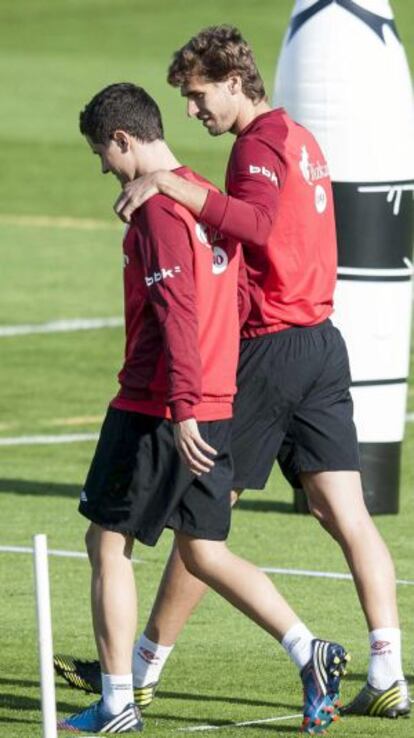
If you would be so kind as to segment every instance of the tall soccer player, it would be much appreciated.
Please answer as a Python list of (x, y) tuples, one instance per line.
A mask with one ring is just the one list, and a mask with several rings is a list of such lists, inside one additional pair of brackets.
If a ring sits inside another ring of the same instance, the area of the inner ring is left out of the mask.
[[(134, 213), (123, 241), (126, 338), (125, 362), (119, 375), (120, 391), (110, 404), (80, 500), (80, 512), (91, 522), (85, 539), (92, 568), (92, 616), (102, 678), (102, 698), (86, 709), (60, 721), (59, 728), (73, 732), (102, 733), (124, 733), (142, 730), (142, 719), (133, 694), (132, 653), (136, 629), (137, 602), (131, 560), (135, 539), (146, 545), (155, 545), (164, 527), (173, 528), (179, 559), (191, 579), (203, 581), (280, 642), (289, 639), (286, 650), (296, 650), (289, 634), (305, 627), (263, 572), (230, 552), (225, 543), (229, 531), (233, 472), (230, 448), (232, 408), (238, 357), (240, 323), (244, 322), (243, 300), (238, 301), (241, 249), (236, 239), (227, 239), (214, 229), (203, 228), (186, 208), (159, 194)], [(164, 140), (160, 112), (155, 102), (142, 88), (125, 83), (109, 86), (97, 94), (80, 114), (80, 128), (95, 155), (100, 158), (103, 173), (112, 172), (122, 184), (159, 169), (174, 171), (177, 176), (208, 188), (213, 186), (179, 163)], [(308, 660), (299, 670), (305, 694), (303, 729), (308, 733), (318, 732), (335, 719), (341, 673), (346, 665), (346, 651), (339, 644), (312, 638)]]
[[(368, 629), (369, 662), (367, 683), (342, 713), (392, 718), (410, 713), (408, 689), (403, 673), (394, 566), (387, 548), (366, 509), (361, 484), (356, 433), (353, 422), (348, 357), (342, 337), (329, 321), (333, 306), (337, 254), (333, 201), (327, 165), (319, 146), (309, 131), (293, 122), (283, 109), (271, 109), (251, 50), (236, 27), (221, 26), (204, 29), (176, 52), (168, 72), (168, 82), (179, 89), (187, 102), (188, 116), (198, 119), (213, 137), (229, 132), (237, 136), (227, 166), (226, 196), (183, 181), (170, 172), (158, 171), (127, 187), (116, 204), (117, 213), (128, 222), (131, 211), (159, 191), (188, 207), (202, 221), (242, 241), (249, 280), (252, 308), (242, 334), (232, 447), (235, 464), (234, 488), (263, 488), (276, 458), (289, 483), (305, 492), (311, 512), (340, 545), (351, 571)], [(185, 579), (189, 589), (182, 612), (182, 625), (201, 596), (202, 588), (187, 577), (175, 551), (171, 557), (144, 638), (153, 642), (154, 654), (160, 644), (172, 645), (179, 633), (177, 611)], [(157, 682), (165, 656), (159, 658), (149, 677)]]

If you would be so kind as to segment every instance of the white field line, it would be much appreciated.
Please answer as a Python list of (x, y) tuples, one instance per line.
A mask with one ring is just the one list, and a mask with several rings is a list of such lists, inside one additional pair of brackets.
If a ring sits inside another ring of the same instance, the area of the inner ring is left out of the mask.
[[(104, 416), (101, 414), (97, 415), (80, 416), (61, 418), (48, 419), (43, 418), (39, 419), (39, 424), (54, 427), (73, 427), (93, 424), (94, 425), (98, 423), (101, 424)], [(10, 422), (0, 422), (0, 432), (20, 427), (19, 421), (12, 421)]]
[(98, 441), (99, 433), (80, 433), (78, 434), (45, 435), (42, 435), (8, 437), (0, 438), (0, 447), (5, 447), (25, 445), (38, 445), (59, 444), (83, 442)]
[[(274, 567), (262, 567), (261, 571), (270, 574), (279, 574), (291, 576), (297, 576), (321, 578), (325, 578), (339, 580), (345, 580), (352, 581), (352, 575), (348, 573), (342, 573), (295, 569), (289, 569)], [(397, 584), (406, 585), (414, 585), (414, 580), (405, 580), (400, 579), (396, 580)]]
[[(351, 575), (342, 573), (317, 571), (300, 569), (291, 569), (271, 567), (258, 567), (262, 572), (270, 574), (279, 574), (289, 576), (327, 578), (337, 580), (352, 580)], [(30, 547), (0, 545), (0, 553), (31, 554), (34, 550)], [(87, 558), (86, 553), (73, 551), (59, 550), (50, 549), (48, 554), (56, 556), (72, 558)], [(397, 584), (406, 585), (414, 585), (414, 580), (407, 580), (397, 579)], [(143, 560), (137, 559), (132, 560), (138, 563), (145, 563)]]
[[(67, 558), (88, 559), (87, 554), (84, 552), (71, 551), (56, 549), (48, 549), (48, 555)], [(33, 547), (11, 546), (0, 546), (0, 553), (30, 554), (31, 556), (33, 553)], [(134, 558), (130, 559), (135, 563), (141, 564), (145, 563), (143, 560)]]
[(121, 317), (110, 317), (106, 318), (83, 318), (59, 320), (38, 324), (25, 324), (5, 326), (0, 326), (0, 337), (5, 337), (36, 334), (43, 334), (65, 332), (71, 332), (85, 330), (93, 330), (97, 329), (119, 327), (124, 325), (124, 319)]
[[(38, 445), (58, 444), (95, 441), (98, 439), (98, 433), (81, 433), (77, 434), (40, 435), (17, 436), (0, 438), (0, 446)], [(409, 413), (406, 417), (406, 422), (414, 422), (414, 413)]]
[(122, 224), (118, 221), (110, 221), (87, 218), (62, 217), (26, 215), (0, 214), (0, 224), (27, 227), (54, 227), (62, 229), (89, 230), (122, 230)]
[(228, 728), (242, 727), (270, 723), (286, 721), (303, 717), (302, 713), (297, 713), (297, 714), (274, 717), (240, 722), (234, 722), (218, 725), (212, 725), (208, 724), (188, 727), (178, 728), (176, 732), (192, 732), (218, 730), (222, 730)]

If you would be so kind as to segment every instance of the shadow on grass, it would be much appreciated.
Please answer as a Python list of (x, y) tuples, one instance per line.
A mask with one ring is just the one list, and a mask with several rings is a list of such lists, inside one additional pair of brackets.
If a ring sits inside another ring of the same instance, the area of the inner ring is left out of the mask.
[(157, 690), (156, 701), (158, 698), (167, 699), (176, 699), (188, 701), (213, 702), (222, 702), (228, 704), (271, 707), (283, 707), (294, 710), (297, 710), (297, 705), (287, 704), (281, 703), (274, 700), (270, 701), (266, 701), (258, 699), (252, 699), (236, 697), (231, 697), (223, 695), (208, 695), (197, 693), (171, 691)]
[(31, 680), (20, 679), (5, 677), (0, 677), (0, 685), (4, 684), (5, 685), (13, 686), (30, 687), (39, 687), (39, 681)]
[[(9, 711), (16, 711), (20, 712), (25, 711), (40, 711), (41, 707), (40, 697), (32, 697), (20, 695), (2, 693), (0, 696), (0, 709), (6, 709)], [(57, 704), (57, 712), (73, 713), (80, 709), (79, 706), (79, 702), (70, 703), (58, 701)], [(7, 718), (2, 718), (3, 721), (14, 722), (14, 718), (9, 717)]]
[[(4, 492), (25, 495), (60, 496), (78, 498), (80, 493), (82, 480), (77, 483), (59, 483), (48, 481), (27, 480), (11, 478), (0, 478), (0, 493)], [(293, 513), (294, 510), (293, 503), (271, 500), (256, 499), (243, 496), (238, 503), (236, 509), (241, 511), (264, 512)]]
[(240, 499), (235, 509), (243, 511), (260, 512), (294, 513), (294, 508), (293, 503), (271, 500), (255, 500), (251, 498), (248, 498), (243, 495)]
[(78, 498), (81, 487), (81, 481), (77, 484), (73, 483), (56, 483), (48, 481), (42, 482), (43, 481), (12, 479), (0, 479), (0, 492), (15, 493), (25, 495), (63, 496)]

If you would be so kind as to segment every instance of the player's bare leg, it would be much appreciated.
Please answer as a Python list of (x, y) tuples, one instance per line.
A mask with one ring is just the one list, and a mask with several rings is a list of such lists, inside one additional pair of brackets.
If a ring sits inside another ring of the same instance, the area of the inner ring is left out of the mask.
[(175, 532), (176, 540), (182, 559), (189, 571), (200, 579), (281, 643), (299, 669), (302, 682), (304, 701), (302, 731), (311, 734), (323, 731), (338, 717), (335, 711), (339, 697), (340, 677), (344, 673), (348, 657), (345, 650), (340, 644), (315, 639), (307, 628), (299, 619), (265, 574), (249, 562), (233, 554), (224, 541), (216, 541), (196, 539), (181, 532)]
[(206, 584), (188, 572), (182, 560), (176, 543), (174, 543), (163, 574), (151, 612), (150, 617), (144, 631), (146, 637), (155, 643), (167, 646), (174, 645), (186, 623), (202, 599), (208, 588)]
[(131, 653), (136, 627), (137, 607), (135, 583), (132, 571), (131, 558), (133, 539), (122, 534), (105, 530), (92, 522), (86, 534), (86, 544), (92, 568), (91, 599), (94, 630), (96, 643), (100, 658), (102, 698), (84, 709), (58, 722), (58, 729), (79, 733), (118, 733), (132, 730), (137, 731), (142, 729), (141, 713), (134, 703), (131, 662)]
[(211, 541), (196, 539), (182, 533), (176, 532), (177, 545), (185, 565), (192, 574), (203, 581), (280, 642), (289, 629), (299, 621), (299, 619), (266, 575), (249, 562), (233, 554), (227, 547), (224, 541)]
[(130, 537), (119, 533), (106, 530), (92, 523), (89, 528), (86, 537), (86, 543), (92, 567), (91, 594), (92, 613), (96, 644), (99, 655), (102, 675), (102, 694), (104, 707), (111, 714), (117, 715), (129, 704), (133, 702), (131, 656), (137, 621), (137, 600), (134, 576), (132, 569), (131, 556), (134, 540)]
[(360, 601), (370, 630), (382, 627), (398, 628), (399, 624), (396, 597), (395, 571), (390, 554), (367, 510), (363, 497), (360, 474), (353, 471), (302, 473), (301, 480), (306, 491), (311, 512), (323, 526), (340, 544), (352, 573)]
[[(206, 584), (188, 572), (183, 562), (175, 541), (166, 565), (149, 618), (144, 631), (145, 636), (155, 643), (170, 646), (174, 645), (188, 620), (201, 601), (208, 588)], [(240, 495), (240, 491), (232, 491), (231, 496), (232, 507), (236, 504)]]
[(300, 478), (307, 495), (310, 509), (323, 526), (339, 543), (351, 570), (361, 605), (365, 615), (369, 633), (370, 657), (367, 683), (351, 703), (343, 709), (343, 713), (394, 717), (407, 714), (411, 711), (407, 685), (403, 675), (401, 655), (401, 637), (397, 607), (395, 574), (394, 567), (389, 551), (367, 511), (363, 497), (360, 474), (356, 472), (341, 471), (337, 472), (303, 473)]

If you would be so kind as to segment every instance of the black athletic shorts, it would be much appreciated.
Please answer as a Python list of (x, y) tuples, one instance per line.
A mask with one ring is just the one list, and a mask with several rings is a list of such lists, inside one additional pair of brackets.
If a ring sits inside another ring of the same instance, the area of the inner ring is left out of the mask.
[(237, 379), (238, 391), (235, 399), (232, 442), (232, 452), (235, 469), (234, 488), (261, 489), (265, 486), (276, 458), (284, 475), (293, 487), (300, 488), (299, 472), (318, 471), (359, 470), (360, 466), (356, 430), (353, 421), (353, 404), (349, 389), (351, 380), (346, 345), (340, 333), (329, 319), (316, 326), (291, 328), (280, 332), (242, 341)]
[(172, 423), (164, 419), (109, 407), (80, 500), (79, 512), (103, 528), (131, 535), (146, 545), (155, 545), (164, 528), (169, 527), (195, 537), (210, 540), (226, 540), (230, 526), (230, 494), (233, 483), (233, 468), (230, 450), (232, 420), (198, 422), (200, 435), (218, 451), (212, 471), (199, 477), (191, 473), (179, 457), (174, 444)]

